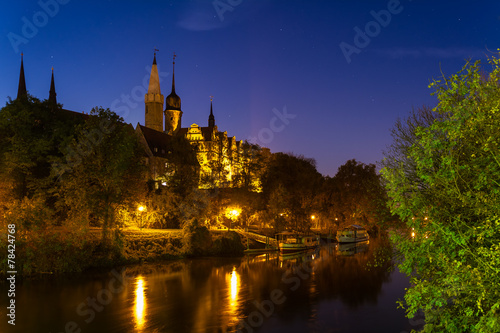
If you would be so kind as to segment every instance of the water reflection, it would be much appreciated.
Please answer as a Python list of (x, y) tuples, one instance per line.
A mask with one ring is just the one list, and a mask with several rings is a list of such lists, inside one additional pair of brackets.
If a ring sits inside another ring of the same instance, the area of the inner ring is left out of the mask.
[(135, 297), (135, 321), (137, 329), (141, 332), (144, 327), (145, 305), (144, 280), (142, 276), (138, 277), (136, 282)]
[[(392, 253), (392, 249), (386, 240), (372, 240), (361, 251), (348, 249), (349, 256), (331, 244), (315, 251), (291, 256), (281, 256), (275, 253), (233, 259), (219, 258), (202, 258), (126, 267), (123, 274), (128, 277), (121, 292), (114, 294), (112, 301), (100, 312), (95, 311), (95, 318), (91, 323), (84, 322), (89, 316), (78, 315), (77, 307), (89, 297), (95, 297), (112, 282), (115, 286), (116, 278), (112, 274), (101, 276), (88, 276), (62, 283), (44, 283), (37, 281), (19, 284), (15, 299), (21, 304), (15, 317), (34, 319), (16, 322), (18, 332), (64, 331), (64, 324), (69, 321), (75, 321), (83, 332), (211, 332), (314, 332), (398, 332), (412, 329), (402, 311), (397, 309), (396, 300), (403, 297), (405, 287), (409, 287), (408, 280), (404, 276), (388, 271), (392, 263), (387, 253)], [(6, 301), (0, 297), (0, 315), (5, 313)], [(59, 311), (38, 311), (46, 308), (44, 303)], [(0, 332), (7, 331), (6, 323), (0, 323)]]
[(230, 280), (230, 293), (231, 305), (232, 309), (236, 305), (239, 285), (238, 286), (239, 281), (235, 266), (233, 269), (230, 275), (231, 275)]
[(227, 324), (232, 323), (236, 323), (238, 315), (239, 301), (238, 296), (240, 285), (240, 279), (239, 275), (236, 270), (236, 267), (233, 267), (232, 271), (226, 275), (226, 279), (229, 283), (228, 288), (228, 300), (229, 300)]

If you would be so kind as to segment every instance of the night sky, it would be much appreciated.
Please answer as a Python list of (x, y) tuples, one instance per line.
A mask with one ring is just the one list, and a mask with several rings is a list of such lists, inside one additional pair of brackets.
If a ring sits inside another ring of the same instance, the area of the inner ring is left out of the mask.
[(340, 165), (353, 158), (365, 163), (374, 163), (382, 159), (382, 151), (392, 142), (389, 131), (398, 117), (405, 117), (412, 108), (436, 103), (427, 84), (442, 73), (450, 75), (458, 71), (468, 58), (485, 59), (500, 47), (500, 1), (494, 1), (280, 1), (249, 0), (137, 1), (41, 0), (3, 2), (0, 14), (0, 96), (3, 105), (9, 97), (16, 98), (21, 55), (23, 51), (27, 88), (30, 94), (42, 99), (48, 98), (51, 68), (54, 67), (58, 102), (69, 110), (89, 112), (93, 106), (109, 107), (134, 125), (144, 122), (144, 98), (155, 48), (159, 49), (157, 56), (162, 92), (166, 98), (171, 89), (172, 55), (176, 53), (176, 92), (182, 98), (183, 128), (195, 123), (206, 127), (212, 94), (215, 119), (219, 129), (238, 139), (247, 139), (270, 148), (272, 152), (291, 152), (316, 159), (321, 174), (333, 176)]

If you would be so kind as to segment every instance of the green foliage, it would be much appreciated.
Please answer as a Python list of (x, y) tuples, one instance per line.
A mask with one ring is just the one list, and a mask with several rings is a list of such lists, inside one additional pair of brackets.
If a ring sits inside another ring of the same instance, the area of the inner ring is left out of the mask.
[(229, 257), (242, 256), (245, 248), (238, 233), (233, 231), (229, 231), (221, 236), (216, 238), (213, 242), (211, 253), (212, 255), (217, 256)]
[[(500, 93), (499, 84), (500, 74), (499, 59), (493, 58), (489, 60), (493, 71), (484, 76), (479, 62), (466, 64), (460, 72), (448, 78), (444, 77), (431, 84), (439, 101), (438, 106), (432, 110), (438, 114), (432, 123), (412, 129), (415, 140), (405, 146), (406, 156), (390, 156), (391, 160), (383, 170), (393, 212), (398, 214), (408, 227), (414, 228), (415, 237), (411, 238), (405, 233), (394, 233), (393, 237), (405, 260), (399, 268), (412, 277), (413, 286), (408, 289), (405, 298), (408, 316), (412, 317), (418, 309), (423, 309), (426, 316), (425, 331), (476, 332), (490, 332), (499, 331), (500, 283), (500, 133)], [(414, 165), (407, 169), (408, 160)]]
[(190, 256), (199, 256), (208, 254), (212, 245), (212, 239), (209, 230), (205, 227), (199, 225), (198, 219), (193, 219), (185, 224), (183, 230), (183, 246), (182, 250), (185, 255)]
[(185, 196), (198, 186), (199, 177), (198, 174), (199, 165), (194, 148), (184, 136), (173, 136), (170, 140), (170, 149), (168, 153), (168, 164), (165, 176), (169, 190), (180, 196)]
[(48, 199), (51, 198), (50, 189), (53, 185), (53, 179), (50, 175), (52, 160), (61, 155), (59, 150), (61, 143), (67, 142), (72, 137), (74, 127), (81, 118), (76, 117), (70, 118), (64, 116), (64, 111), (59, 109), (53, 110), (47, 102), (43, 102), (29, 95), (28, 99), (18, 99), (8, 102), (5, 107), (0, 110), (0, 177), (2, 181), (0, 185), (0, 199), (2, 203), (12, 199), (20, 200), (26, 196), (42, 195)]
[(269, 157), (263, 149), (258, 144), (252, 144), (245, 140), (241, 145), (239, 154), (240, 154), (237, 167), (239, 171), (234, 177), (233, 181), (236, 187), (244, 189), (248, 191), (258, 192), (262, 192), (261, 183), (261, 179), (266, 169), (266, 163)]
[(377, 174), (374, 163), (366, 165), (353, 159), (348, 161), (338, 169), (336, 175), (332, 178), (327, 178), (323, 185), (321, 200), (322, 211), (326, 212), (331, 217), (335, 217), (337, 226), (341, 228), (352, 223), (361, 224), (375, 233), (379, 228), (384, 228), (395, 220), (386, 204), (387, 199), (387, 195), (381, 181), (381, 176)]
[[(92, 238), (87, 237), (86, 230), (78, 229), (71, 229), (64, 227), (55, 227), (50, 223), (53, 219), (53, 211), (46, 206), (44, 200), (38, 197), (33, 199), (13, 200), (8, 203), (0, 224), (0, 234), (6, 235), (8, 225), (15, 225), (15, 255), (16, 269), (20, 275), (26, 275), (46, 273), (78, 272), (93, 264), (89, 256), (95, 244)], [(7, 255), (0, 260), (0, 268), (4, 274), (7, 270)], [(1, 237), (0, 242), (0, 249), (7, 249), (7, 237)]]
[(311, 225), (310, 215), (315, 211), (315, 199), (320, 190), (323, 179), (316, 169), (316, 162), (312, 159), (308, 159), (302, 156), (295, 156), (291, 154), (279, 153), (275, 153), (271, 157), (265, 173), (262, 178), (264, 199), (269, 203), (269, 210), (273, 217), (282, 221), (281, 217), (283, 217), (285, 225), (288, 228), (306, 232), (310, 229)]
[(66, 153), (75, 156), (71, 159), (63, 157), (68, 162), (64, 174), (60, 174), (59, 191), (61, 198), (59, 207), (69, 211), (69, 217), (82, 216), (82, 220), (97, 226), (102, 226), (102, 239), (104, 243), (110, 241), (109, 232), (118, 226), (116, 218), (121, 206), (135, 207), (145, 193), (145, 175), (146, 169), (142, 162), (142, 150), (132, 127), (123, 123), (123, 119), (108, 109), (92, 109), (92, 116), (87, 119), (85, 123), (78, 127), (76, 137), (67, 149)]

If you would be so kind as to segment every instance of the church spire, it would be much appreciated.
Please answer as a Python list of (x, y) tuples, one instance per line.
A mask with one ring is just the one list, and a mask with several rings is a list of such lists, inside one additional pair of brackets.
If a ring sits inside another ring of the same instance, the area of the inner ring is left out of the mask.
[(52, 67), (51, 83), (50, 85), (49, 98), (48, 100), (50, 105), (51, 105), (52, 110), (56, 109), (57, 107), (57, 103), (55, 87), (54, 76), (54, 68)]
[(157, 49), (154, 49), (154, 56), (153, 63), (151, 69), (150, 79), (147, 93), (145, 96), (145, 126), (154, 130), (162, 132), (163, 130), (163, 105), (164, 97), (161, 93), (160, 87), (160, 83), (157, 65), (156, 60), (156, 55)]
[(208, 126), (211, 127), (215, 127), (215, 119), (213, 113), (213, 109), (212, 104), (213, 96), (210, 96), (211, 103), (210, 106), (210, 114), (208, 120)]
[(148, 94), (160, 94), (160, 86), (159, 77), (156, 60), (156, 53), (157, 49), (155, 49), (154, 56), (153, 64), (151, 70), (149, 85), (148, 90)]
[(173, 58), (173, 70), (172, 75), (173, 73), (172, 78), (172, 90), (171, 94), (175, 94), (175, 60), (176, 56), (174, 51)]
[(27, 92), (25, 78), (23, 62), (23, 53), (21, 53), (21, 64), (19, 82), (18, 91), (17, 95), (17, 99), (23, 98), (27, 98)]

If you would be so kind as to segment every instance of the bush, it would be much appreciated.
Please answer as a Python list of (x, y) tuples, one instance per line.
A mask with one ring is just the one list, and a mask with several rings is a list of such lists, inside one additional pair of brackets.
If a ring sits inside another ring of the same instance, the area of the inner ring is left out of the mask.
[(218, 256), (231, 257), (238, 256), (242, 256), (245, 248), (238, 233), (230, 231), (225, 234), (214, 240), (212, 250), (212, 255)]
[(212, 239), (209, 230), (204, 226), (199, 226), (198, 219), (194, 219), (191, 221), (186, 223), (183, 230), (184, 234), (183, 241), (183, 245), (182, 252), (187, 256), (200, 256), (209, 254), (210, 249), (212, 245)]

